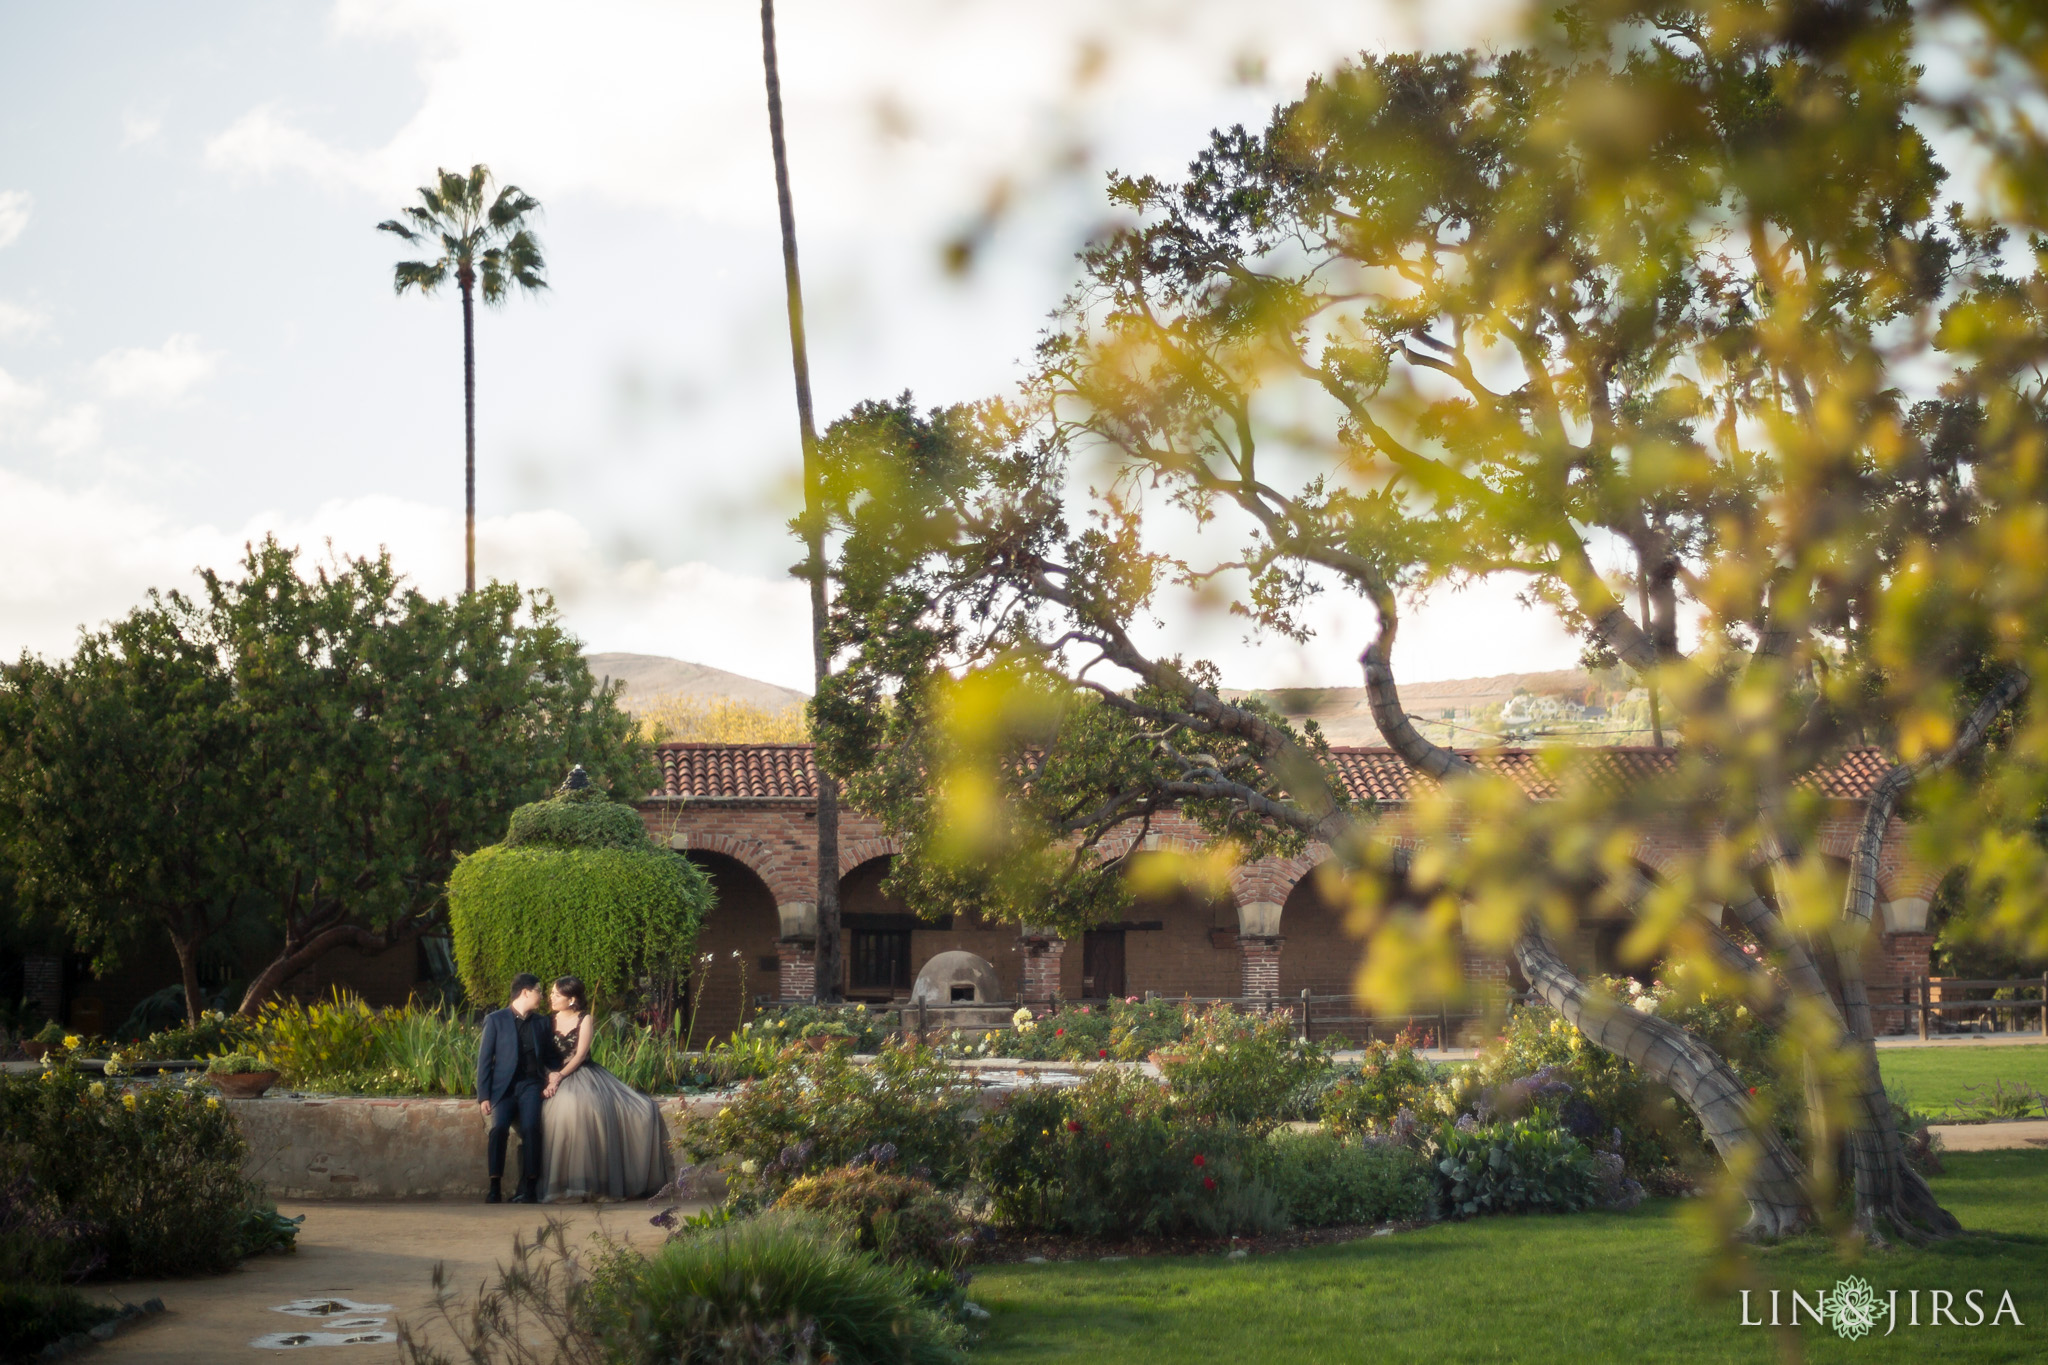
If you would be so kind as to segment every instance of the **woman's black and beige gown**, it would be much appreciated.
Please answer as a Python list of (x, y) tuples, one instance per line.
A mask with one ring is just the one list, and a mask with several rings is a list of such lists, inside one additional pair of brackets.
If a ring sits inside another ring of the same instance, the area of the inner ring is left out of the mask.
[[(542, 1199), (547, 1201), (648, 1198), (672, 1182), (674, 1171), (665, 1122), (656, 1101), (624, 1083), (588, 1056), (582, 1065), (561, 1080), (554, 1096), (546, 1101), (542, 1120)], [(575, 1032), (558, 1038), (565, 1056), (573, 1056), (577, 1040)], [(588, 1015), (577, 1028), (591, 1027)]]

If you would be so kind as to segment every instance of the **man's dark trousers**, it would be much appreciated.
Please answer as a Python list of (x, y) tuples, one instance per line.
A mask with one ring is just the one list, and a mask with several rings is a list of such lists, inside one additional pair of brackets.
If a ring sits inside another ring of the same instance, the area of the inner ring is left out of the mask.
[(541, 1175), (541, 1118), (543, 1098), (543, 1082), (517, 1078), (503, 1098), (493, 1104), (488, 1142), (488, 1173), (493, 1182), (500, 1179), (504, 1169), (510, 1128), (517, 1125), (521, 1138), (521, 1189), (531, 1190)]

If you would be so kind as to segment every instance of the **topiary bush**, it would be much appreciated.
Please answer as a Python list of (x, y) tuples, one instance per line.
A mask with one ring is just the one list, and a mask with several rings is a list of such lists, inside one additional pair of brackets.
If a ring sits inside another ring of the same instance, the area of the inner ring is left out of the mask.
[(714, 897), (707, 876), (687, 860), (653, 844), (634, 810), (610, 800), (594, 788), (582, 788), (516, 809), (505, 841), (463, 857), (449, 880), (448, 895), (457, 970), (472, 1001), (489, 1007), (503, 1003), (512, 976), (526, 970), (546, 978), (570, 973), (584, 979), (598, 1010), (619, 1007), (642, 979), (666, 980), (682, 976), (692, 959), (697, 930)]

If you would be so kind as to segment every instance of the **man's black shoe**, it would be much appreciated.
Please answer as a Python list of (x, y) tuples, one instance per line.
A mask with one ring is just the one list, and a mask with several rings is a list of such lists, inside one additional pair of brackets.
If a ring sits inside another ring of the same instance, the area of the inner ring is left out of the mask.
[(502, 1202), (502, 1196), (499, 1188), (494, 1184), (489, 1190), (485, 1198), (486, 1204), (498, 1204)]
[(510, 1202), (516, 1204), (533, 1204), (539, 1202), (535, 1193), (526, 1188), (522, 1188), (518, 1193), (513, 1196)]

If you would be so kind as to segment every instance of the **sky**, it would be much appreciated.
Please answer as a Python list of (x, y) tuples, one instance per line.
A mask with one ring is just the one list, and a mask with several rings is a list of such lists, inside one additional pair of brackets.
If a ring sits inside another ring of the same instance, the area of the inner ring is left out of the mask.
[[(196, 567), (231, 568), (248, 541), (272, 532), (312, 560), (384, 549), (428, 593), (461, 587), (461, 322), (455, 296), (393, 296), (397, 241), (377, 231), (439, 167), (484, 162), (540, 199), (550, 290), (478, 312), (479, 575), (549, 589), (588, 648), (670, 655), (808, 690), (807, 614), (787, 532), (799, 465), (755, 4), (739, 1), (338, 0), (333, 3), (0, 5), (0, 655), (68, 653), (81, 631), (127, 612), (152, 588), (190, 588)], [(1014, 385), (1049, 311), (1075, 277), (1074, 251), (1107, 217), (1101, 191), (1107, 169), (1176, 175), (1215, 127), (1260, 122), (1311, 75), (1360, 50), (1473, 45), (1506, 30), (1509, 2), (1415, 7), (1392, 0), (1042, 0), (1030, 5), (972, 0), (785, 0), (777, 9), (790, 151), (820, 423), (864, 399), (911, 391), (926, 405), (978, 399)], [(1577, 646), (1503, 586), (1440, 595), (1402, 625), (1401, 672), (1414, 680), (1569, 666)], [(1161, 645), (1206, 652), (1237, 686), (1356, 685), (1368, 614), (1336, 603), (1309, 647), (1167, 631)], [(1005, 204), (964, 276), (944, 269), (942, 252), (994, 204)]]

